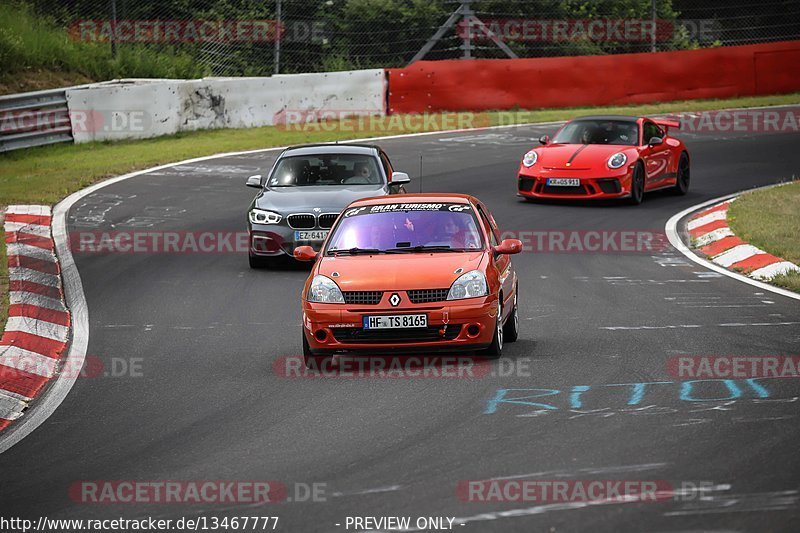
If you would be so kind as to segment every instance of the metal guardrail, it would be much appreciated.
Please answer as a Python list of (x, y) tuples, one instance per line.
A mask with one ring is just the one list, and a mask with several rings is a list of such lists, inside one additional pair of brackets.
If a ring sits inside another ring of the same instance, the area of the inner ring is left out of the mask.
[(59, 89), (0, 96), (0, 152), (64, 142), (73, 142), (72, 128), (65, 89)]

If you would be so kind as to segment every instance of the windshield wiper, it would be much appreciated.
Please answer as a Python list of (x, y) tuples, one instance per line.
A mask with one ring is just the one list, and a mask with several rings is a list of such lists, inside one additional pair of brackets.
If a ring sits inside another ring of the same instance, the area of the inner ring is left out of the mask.
[(416, 245), (418, 246), (408, 247), (392, 248), (386, 251), (388, 252), (397, 253), (408, 253), (431, 252), (462, 252), (467, 250), (462, 249), (452, 248), (447, 245)]
[(328, 253), (335, 255), (350, 255), (371, 254), (375, 254), (384, 253), (384, 251), (376, 248), (365, 248), (354, 247), (347, 249), (334, 249), (328, 250)]

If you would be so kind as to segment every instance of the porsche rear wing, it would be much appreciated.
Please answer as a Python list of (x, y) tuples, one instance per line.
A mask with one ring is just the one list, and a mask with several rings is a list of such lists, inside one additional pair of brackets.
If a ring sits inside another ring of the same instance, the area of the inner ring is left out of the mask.
[(667, 134), (671, 128), (680, 129), (681, 125), (679, 121), (675, 120), (663, 119), (653, 119), (654, 124), (655, 123), (664, 129)]

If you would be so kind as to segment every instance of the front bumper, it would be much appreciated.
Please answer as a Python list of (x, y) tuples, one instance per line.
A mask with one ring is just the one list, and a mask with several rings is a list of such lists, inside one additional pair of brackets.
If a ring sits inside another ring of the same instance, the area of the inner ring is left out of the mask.
[[(278, 225), (260, 225), (248, 224), (248, 232), (249, 254), (254, 256), (265, 257), (273, 257), (285, 255), (293, 257), (293, 252), (296, 247), (306, 245), (311, 246), (316, 252), (320, 250), (324, 241), (299, 241), (295, 240), (295, 230), (286, 226)], [(315, 229), (310, 231), (329, 231), (326, 229)]]
[[(497, 297), (487, 297), (456, 301), (449, 301), (415, 305), (411, 304), (398, 307), (386, 307), (379, 305), (320, 304), (303, 301), (303, 331), (313, 354), (328, 354), (354, 352), (385, 353), (412, 353), (429, 350), (434, 351), (473, 351), (483, 349), (492, 343), (497, 316)], [(412, 328), (372, 331), (363, 329), (363, 317), (371, 315), (423, 314), (427, 315), (428, 328)]]
[[(630, 170), (619, 175), (592, 177), (586, 177), (562, 171), (543, 171), (535, 173), (527, 170), (520, 172), (517, 179), (517, 185), (518, 195), (531, 198), (552, 199), (603, 199), (624, 198), (630, 196), (630, 190), (632, 171)], [(576, 178), (580, 180), (580, 187), (547, 186), (547, 178)]]

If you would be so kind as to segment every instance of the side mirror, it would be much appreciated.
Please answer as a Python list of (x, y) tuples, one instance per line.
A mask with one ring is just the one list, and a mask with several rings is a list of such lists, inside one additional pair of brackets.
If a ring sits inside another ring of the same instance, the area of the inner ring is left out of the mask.
[(654, 146), (659, 145), (663, 143), (663, 138), (654, 136), (649, 139), (648, 144), (650, 146)]
[(410, 183), (411, 180), (408, 174), (404, 172), (392, 172), (390, 184), (393, 185), (401, 185)]
[(502, 254), (506, 255), (517, 254), (522, 251), (523, 245), (521, 241), (517, 239), (505, 239), (497, 245), (493, 247), (493, 251), (497, 254)]
[(294, 249), (293, 254), (294, 258), (300, 261), (313, 261), (317, 259), (318, 253), (310, 246), (300, 246)]
[(246, 183), (248, 187), (262, 188), (261, 180), (262, 176), (260, 175), (253, 175), (249, 177), (248, 176)]
[(539, 143), (543, 145), (545, 145), (549, 143), (550, 142), (550, 138), (548, 135), (544, 135), (539, 138)]

